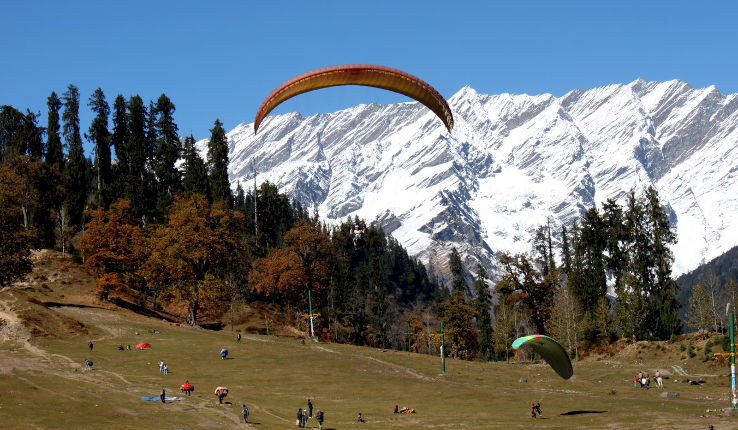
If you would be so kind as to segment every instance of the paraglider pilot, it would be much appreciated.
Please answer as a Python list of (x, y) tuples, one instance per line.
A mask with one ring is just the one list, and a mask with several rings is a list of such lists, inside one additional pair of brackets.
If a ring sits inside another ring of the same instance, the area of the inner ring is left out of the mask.
[(354, 224), (352, 228), (350, 229), (350, 233), (353, 237), (353, 243), (355, 248), (359, 247), (358, 246), (358, 242), (361, 240), (366, 228), (365, 226), (359, 227), (358, 224)]

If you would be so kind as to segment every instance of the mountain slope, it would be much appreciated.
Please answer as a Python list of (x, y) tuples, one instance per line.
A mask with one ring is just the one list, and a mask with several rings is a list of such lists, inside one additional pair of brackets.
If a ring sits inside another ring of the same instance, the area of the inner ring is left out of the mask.
[(450, 135), (433, 113), (418, 103), (360, 105), (340, 112), (303, 117), (296, 113), (268, 116), (255, 137), (251, 124), (241, 124), (228, 134), (230, 146), (230, 173), (233, 187), (240, 180), (247, 189), (253, 182), (255, 160), (258, 183), (267, 180), (278, 185), (281, 191), (318, 210), (329, 222), (357, 216), (381, 226), (440, 277), (445, 278), (448, 252), (455, 245), (470, 270), (478, 260), (494, 275), (496, 256), (499, 251), (528, 252), (533, 231), (550, 217), (556, 230), (571, 223), (587, 208), (611, 198), (620, 199), (631, 189), (657, 188), (676, 228), (679, 242), (675, 247), (675, 274), (681, 274), (737, 245), (738, 171), (738, 95), (723, 96), (715, 87), (696, 89), (681, 81), (649, 82), (639, 79), (627, 85), (612, 85), (586, 90), (575, 90), (558, 99), (551, 95), (484, 95), (466, 87), (448, 99), (457, 124)]

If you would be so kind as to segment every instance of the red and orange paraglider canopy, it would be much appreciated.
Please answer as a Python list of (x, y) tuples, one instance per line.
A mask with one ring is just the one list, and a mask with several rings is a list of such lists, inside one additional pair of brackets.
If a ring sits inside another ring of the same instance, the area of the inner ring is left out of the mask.
[(136, 349), (141, 349), (139, 350), (151, 348), (151, 344), (149, 343), (145, 343), (146, 342), (142, 343), (138, 343), (140, 344), (136, 345)]
[(402, 71), (382, 66), (363, 64), (354, 64), (326, 67), (304, 73), (285, 82), (276, 88), (262, 103), (256, 115), (254, 126), (254, 132), (256, 133), (262, 121), (276, 106), (293, 97), (314, 90), (336, 86), (347, 85), (357, 85), (374, 87), (391, 91), (413, 98), (427, 107), (439, 117), (450, 132), (453, 128), (454, 122), (451, 111), (445, 99), (430, 85), (421, 79)]
[(188, 391), (194, 390), (194, 386), (191, 384), (187, 382), (183, 384), (182, 384), (180, 388), (184, 391)]

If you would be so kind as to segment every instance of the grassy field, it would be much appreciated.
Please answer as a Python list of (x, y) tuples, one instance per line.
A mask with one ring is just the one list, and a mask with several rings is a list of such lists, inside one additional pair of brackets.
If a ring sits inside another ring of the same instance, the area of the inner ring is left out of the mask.
[[(727, 367), (685, 356), (680, 343), (644, 343), (574, 363), (574, 378), (564, 382), (544, 363), (490, 363), (446, 360), (446, 375), (440, 375), (440, 358), (423, 355), (300, 340), (247, 333), (238, 345), (235, 332), (186, 327), (129, 312), (80, 304), (66, 289), (79, 288), (71, 281), (65, 284), (46, 282), (44, 287), (7, 288), (0, 292), (0, 317), (3, 321), (4, 342), (0, 346), (0, 429), (194, 429), (255, 427), (262, 430), (294, 428), (297, 411), (311, 399), (315, 408), (325, 411), (324, 429), (410, 429), (435, 428), (498, 429), (522, 428), (661, 429), (738, 429), (738, 417), (729, 417), (721, 410), (729, 405)], [(640, 369), (653, 374), (657, 369), (670, 376), (663, 389), (634, 389), (631, 379)], [(158, 396), (162, 389), (181, 401), (140, 401), (143, 396)], [(544, 419), (532, 420), (529, 411), (531, 401), (541, 401)], [(219, 383), (231, 390), (222, 406), (212, 392)], [(118, 351), (118, 345), (133, 345), (149, 341), (152, 349)], [(191, 397), (181, 395), (178, 388), (186, 379), (196, 387)], [(416, 414), (392, 414), (395, 405), (416, 409)], [(239, 416), (242, 403), (252, 411), (248, 425)], [(169, 365), (169, 375), (160, 374), (157, 364), (160, 359)], [(705, 380), (700, 386), (676, 382), (687, 378)], [(231, 352), (223, 361), (218, 352), (225, 347)], [(84, 359), (93, 360), (92, 370), (84, 370)], [(677, 392), (680, 397), (664, 398), (663, 392)], [(367, 420), (363, 425), (355, 421), (358, 412)], [(87, 341), (94, 341), (94, 351), (89, 351)], [(317, 429), (314, 418), (307, 425)]]

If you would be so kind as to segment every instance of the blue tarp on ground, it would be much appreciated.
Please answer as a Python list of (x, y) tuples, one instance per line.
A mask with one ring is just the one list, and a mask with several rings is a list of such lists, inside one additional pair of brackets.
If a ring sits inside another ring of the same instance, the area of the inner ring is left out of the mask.
[[(161, 401), (161, 398), (157, 396), (158, 397), (141, 397), (142, 402), (143, 401)], [(182, 399), (179, 397), (165, 397), (165, 401), (179, 401)]]

